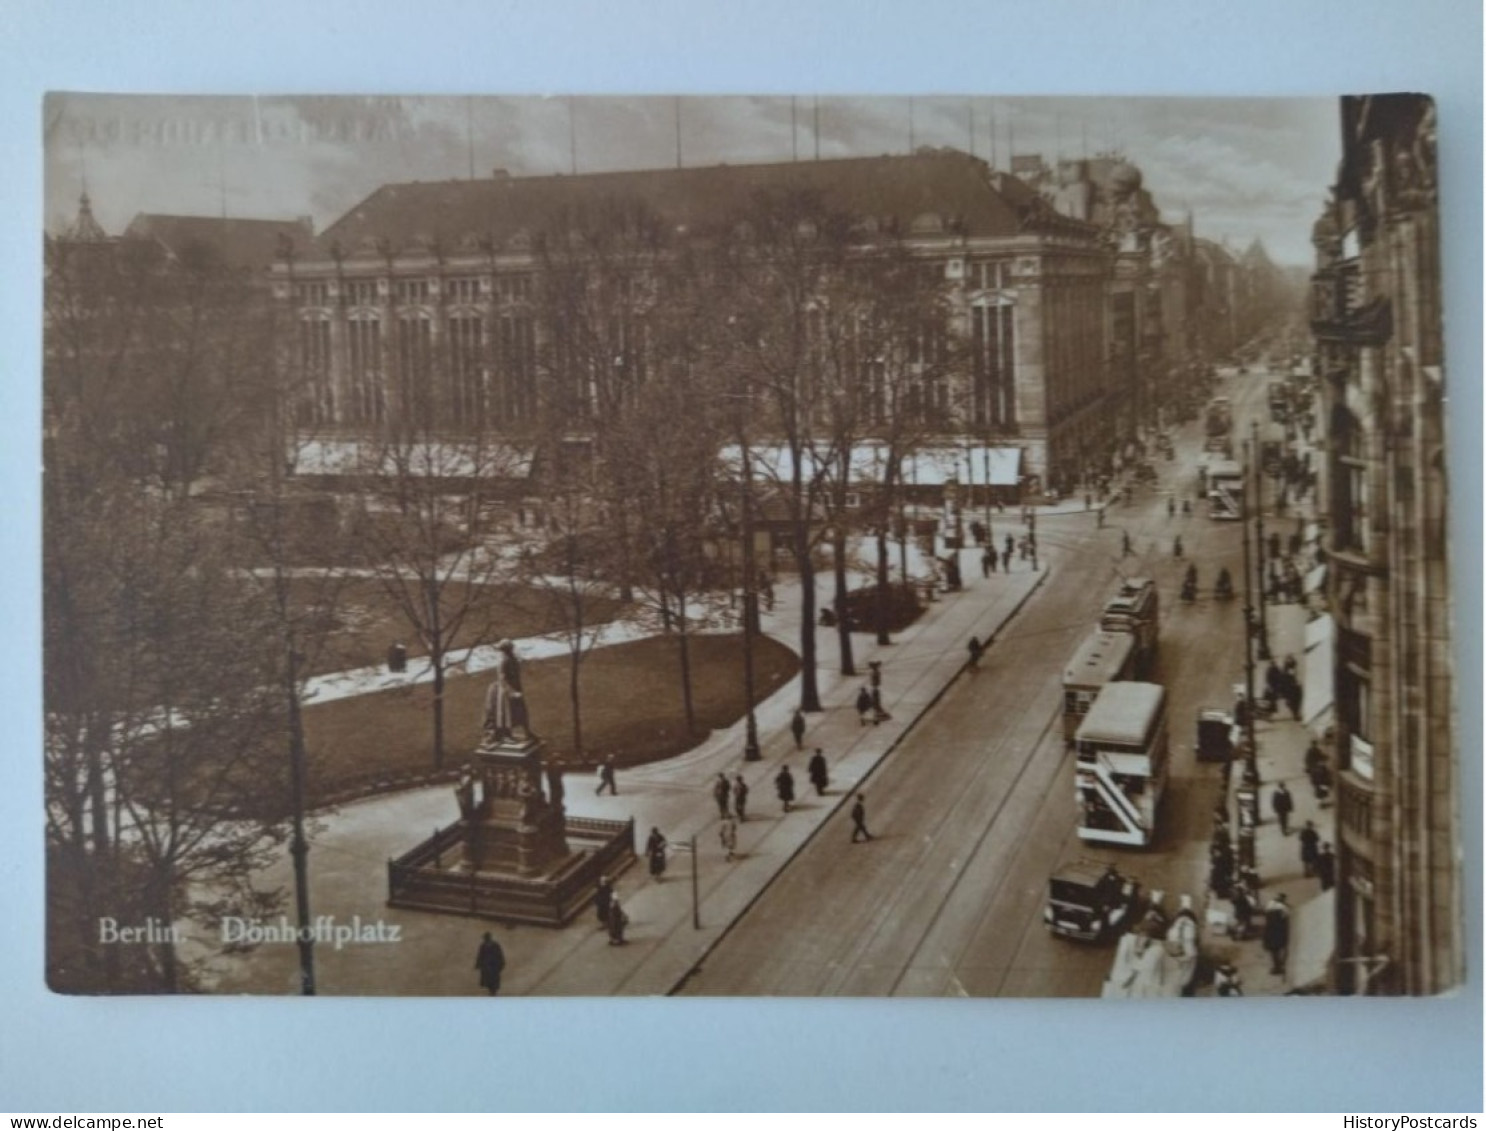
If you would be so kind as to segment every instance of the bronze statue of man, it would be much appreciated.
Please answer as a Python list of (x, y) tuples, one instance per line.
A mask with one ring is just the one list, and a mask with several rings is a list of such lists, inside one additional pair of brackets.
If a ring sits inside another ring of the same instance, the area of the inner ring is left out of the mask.
[(522, 689), (521, 664), (511, 640), (503, 640), (496, 646), (501, 655), (497, 665), (497, 676), (488, 689), (485, 704), (484, 732), (488, 741), (498, 741), (508, 738), (517, 738), (530, 739), (536, 737), (530, 726), (528, 710)]

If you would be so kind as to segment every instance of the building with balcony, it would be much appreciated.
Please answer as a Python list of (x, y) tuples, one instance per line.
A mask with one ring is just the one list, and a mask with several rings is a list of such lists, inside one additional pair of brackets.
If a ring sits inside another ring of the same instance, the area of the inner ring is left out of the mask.
[[(1023, 487), (1067, 489), (1112, 454), (1115, 389), (1109, 385), (1111, 256), (1095, 225), (1060, 214), (1020, 181), (958, 151), (924, 149), (910, 155), (758, 165), (697, 167), (561, 176), (513, 177), (499, 170), (487, 179), (385, 185), (311, 241), (291, 244), (274, 267), (275, 294), (296, 311), (302, 361), (313, 382), (305, 410), (319, 426), (350, 435), (382, 428), (415, 395), (428, 398), (444, 427), (518, 431), (530, 425), (557, 377), (550, 287), (553, 261), (576, 246), (572, 218), (603, 213), (641, 215), (664, 229), (657, 247), (698, 246), (742, 225), (759, 194), (809, 193), (851, 219), (861, 248), (892, 241), (921, 264), (942, 292), (949, 326), (925, 332), (924, 386), (913, 399), (947, 439), (1018, 451)], [(642, 373), (647, 366), (645, 316), (636, 303), (620, 332), (613, 362)], [(962, 344), (948, 373), (930, 376), (929, 357), (942, 334)]]
[(1432, 994), (1451, 989), (1463, 976), (1457, 752), (1455, 743), (1446, 516), (1442, 326), (1433, 103), (1421, 95), (1389, 95), (1341, 99), (1343, 155), (1331, 202), (1313, 230), (1318, 266), (1312, 282), (1311, 324), (1329, 428), (1323, 487), (1328, 527), (1329, 596), (1337, 624), (1335, 757), (1338, 770), (1336, 988), (1346, 994)]

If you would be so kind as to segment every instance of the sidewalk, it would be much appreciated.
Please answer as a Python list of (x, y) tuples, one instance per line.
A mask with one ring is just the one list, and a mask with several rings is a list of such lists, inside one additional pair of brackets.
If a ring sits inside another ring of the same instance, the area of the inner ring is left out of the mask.
[[(459, 917), (386, 910), (386, 861), (455, 817), (454, 799), (447, 787), (434, 787), (361, 801), (322, 815), (310, 856), (313, 910), (342, 922), (380, 920), (401, 925), (401, 945), (316, 947), (317, 970), (322, 993), (470, 994), (478, 989), (470, 966), (481, 932), (491, 929), (507, 953), (504, 993), (554, 995), (666, 994), (678, 986), (804, 844), (861, 788), (872, 772), (965, 667), (969, 636), (991, 641), (1057, 564), (1057, 550), (1045, 553), (1039, 573), (1022, 561), (1012, 573), (980, 578), (977, 549), (962, 551), (963, 592), (943, 595), (889, 645), (879, 647), (872, 634), (852, 634), (856, 676), (841, 673), (835, 630), (818, 629), (820, 713), (812, 715), (799, 752), (787, 728), (799, 695), (798, 675), (755, 710), (764, 759), (743, 763), (743, 720), (676, 758), (619, 772), (617, 796), (595, 796), (596, 775), (567, 775), (567, 809), (572, 816), (633, 820), (638, 849), (653, 826), (660, 829), (672, 847), (667, 875), (654, 882), (642, 863), (619, 878), (616, 888), (630, 918), (629, 946), (612, 948), (588, 911), (561, 930), (506, 926)], [(212, 961), (220, 992), (280, 992), (295, 979), (296, 948), (266, 945), (247, 955)], [(718, 841), (718, 811), (710, 789), (719, 772), (741, 772), (750, 786), (748, 820), (739, 826), (737, 858), (729, 864)], [(774, 609), (763, 617), (764, 631), (797, 648), (800, 601), (798, 588), (781, 580)], [(876, 726), (861, 726), (853, 702), (873, 659), (883, 662), (882, 702), (892, 718)], [(816, 797), (804, 767), (816, 746), (825, 752), (832, 780), (824, 797)], [(789, 764), (796, 780), (796, 806), (783, 815), (772, 782), (782, 764)], [(693, 927), (691, 838), (695, 839), (700, 930)], [(264, 880), (287, 883), (287, 861)], [(819, 597), (830, 598), (832, 578), (819, 578)], [(872, 794), (867, 788), (867, 812), (871, 824)]]
[[(1334, 945), (1333, 893), (1322, 892), (1318, 878), (1304, 876), (1297, 833), (1309, 821), (1314, 822), (1322, 844), (1335, 845), (1334, 793), (1325, 803), (1318, 802), (1305, 769), (1305, 753), (1314, 733), (1303, 723), (1291, 718), (1288, 709), (1281, 705), (1272, 720), (1255, 722), (1258, 755), (1260, 823), (1256, 831), (1255, 855), (1262, 884), (1250, 939), (1240, 941), (1209, 933), (1205, 950), (1215, 962), (1228, 961), (1237, 968), (1247, 996), (1275, 996), (1312, 986), (1323, 976)], [(1265, 603), (1270, 651), (1279, 664), (1292, 655), (1299, 661), (1297, 676), (1305, 680), (1305, 631), (1309, 615), (1307, 603)], [(1270, 957), (1262, 945), (1262, 908), (1278, 894), (1285, 893), (1290, 907), (1290, 942), (1285, 974), (1272, 974)], [(1284, 516), (1266, 516), (1276, 531), (1315, 522), (1315, 498), (1309, 497), (1301, 504), (1292, 504)], [(1282, 833), (1271, 804), (1275, 788), (1282, 781), (1290, 792), (1295, 807), (1289, 818), (1289, 834)], [(1240, 766), (1234, 765), (1230, 782), (1228, 811), (1236, 816), (1238, 806), (1232, 794), (1241, 781)], [(1266, 662), (1256, 662), (1256, 683), (1261, 686)], [(1227, 901), (1212, 901), (1227, 911)]]

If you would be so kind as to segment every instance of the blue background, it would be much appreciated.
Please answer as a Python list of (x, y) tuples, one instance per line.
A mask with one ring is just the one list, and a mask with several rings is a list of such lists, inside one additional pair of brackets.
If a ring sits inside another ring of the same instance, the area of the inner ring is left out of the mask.
[[(0, 315), (5, 333), (0, 401), (0, 470), (8, 497), (0, 522), (3, 741), (0, 768), (0, 1110), (795, 1109), (1479, 1110), (1482, 1102), (1481, 848), (1481, 5), (1475, 0), (1250, 0), (1244, 3), (915, 0), (897, 4), (787, 0), (548, 3), (425, 1), (384, 14), (369, 2), (257, 0), (247, 5), (56, 3), (11, 6), (6, 15), (0, 138)], [(41, 94), (48, 89), (210, 93), (721, 93), (1332, 94), (1388, 90), (1427, 90), (1439, 99), (1459, 683), (1470, 982), (1454, 999), (1433, 1001), (1257, 1000), (1102, 1007), (1080, 1002), (931, 1001), (393, 1000), (67, 999), (43, 988), (38, 537)]]

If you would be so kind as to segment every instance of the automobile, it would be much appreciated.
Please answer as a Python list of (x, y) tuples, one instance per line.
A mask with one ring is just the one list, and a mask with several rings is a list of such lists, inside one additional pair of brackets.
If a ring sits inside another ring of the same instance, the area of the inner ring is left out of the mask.
[(1225, 762), (1231, 760), (1233, 754), (1231, 734), (1234, 720), (1228, 711), (1217, 708), (1204, 708), (1198, 712), (1196, 728), (1196, 759), (1203, 762)]
[(1080, 860), (1060, 868), (1049, 878), (1047, 899), (1043, 916), (1046, 927), (1053, 934), (1082, 941), (1101, 941), (1113, 937), (1127, 927), (1134, 917), (1140, 897), (1140, 884), (1133, 879), (1123, 875), (1113, 866), (1085, 860)]

